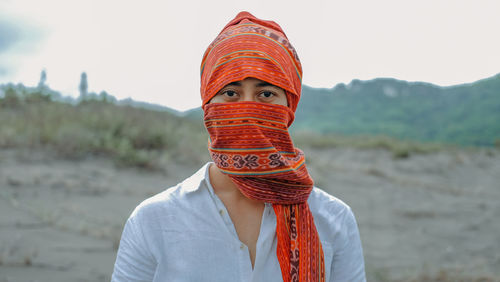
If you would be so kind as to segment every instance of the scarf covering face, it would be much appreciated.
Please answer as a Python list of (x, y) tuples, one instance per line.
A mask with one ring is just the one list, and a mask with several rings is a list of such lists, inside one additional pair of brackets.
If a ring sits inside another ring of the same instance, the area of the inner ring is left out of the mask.
[[(244, 195), (251, 199), (272, 203), (277, 219), (277, 256), (284, 281), (325, 281), (323, 249), (307, 201), (313, 186), (313, 181), (307, 171), (303, 152), (294, 146), (287, 129), (293, 121), (296, 107), (300, 97), (302, 69), (295, 51), (279, 26), (275, 22), (259, 20), (247, 12), (241, 12), (223, 30), (205, 52), (201, 67), (201, 92), (203, 103), (205, 125), (210, 135), (209, 148), (212, 160), (221, 171), (230, 177)], [(253, 77), (283, 88), (287, 94), (288, 106), (254, 102), (207, 103), (217, 92), (229, 83), (242, 80), (248, 77)]]

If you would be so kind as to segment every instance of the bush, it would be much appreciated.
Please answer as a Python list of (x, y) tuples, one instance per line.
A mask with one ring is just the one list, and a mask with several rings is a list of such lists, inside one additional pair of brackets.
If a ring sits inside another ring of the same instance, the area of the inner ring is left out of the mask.
[(496, 148), (500, 148), (500, 139), (496, 139), (494, 143), (494, 144)]
[[(0, 130), (0, 147), (43, 147), (54, 148), (62, 157), (79, 158), (90, 154), (109, 156), (115, 159), (118, 165), (135, 166), (150, 169), (158, 169), (163, 160), (176, 156), (176, 161), (193, 164), (205, 159), (207, 135), (201, 121), (197, 122), (181, 118), (166, 112), (160, 112), (125, 106), (119, 106), (112, 103), (94, 100), (81, 102), (77, 106), (73, 105), (51, 101), (40, 95), (29, 99), (30, 103), (20, 101), (14, 92), (6, 91), (6, 96), (10, 97), (7, 104), (6, 97), (2, 98), (2, 104), (12, 106), (0, 111), (0, 119), (4, 123)], [(37, 98), (39, 102), (33, 103)]]

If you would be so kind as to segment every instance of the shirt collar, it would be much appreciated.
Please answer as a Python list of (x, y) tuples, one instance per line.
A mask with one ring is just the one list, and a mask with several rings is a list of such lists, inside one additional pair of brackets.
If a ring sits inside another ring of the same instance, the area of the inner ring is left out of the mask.
[(203, 166), (198, 170), (198, 171), (188, 178), (183, 181), (182, 185), (186, 192), (193, 192), (199, 190), (202, 185), (204, 180), (205, 184), (212, 195), (214, 192), (209, 180), (209, 170), (210, 164), (213, 162), (208, 162)]
[[(181, 183), (187, 193), (194, 192), (200, 189), (204, 184), (207, 189), (212, 197), (216, 197), (213, 187), (210, 182), (209, 171), (210, 166), (214, 162), (208, 162), (199, 169), (199, 170), (190, 177), (186, 179)], [(266, 206), (270, 206), (273, 204), (265, 203)]]

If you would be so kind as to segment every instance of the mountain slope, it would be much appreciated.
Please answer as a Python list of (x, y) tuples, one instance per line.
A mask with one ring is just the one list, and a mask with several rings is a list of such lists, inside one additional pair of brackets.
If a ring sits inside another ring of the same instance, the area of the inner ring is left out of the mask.
[(299, 131), (304, 130), (325, 133), (352, 135), (387, 135), (403, 139), (451, 143), (465, 145), (492, 145), (500, 136), (500, 73), (499, 75), (472, 83), (448, 87), (443, 87), (421, 82), (408, 82), (394, 79), (382, 78), (366, 81), (354, 80), (348, 85), (340, 84), (331, 89), (320, 89), (303, 86), (303, 92), (292, 130)]

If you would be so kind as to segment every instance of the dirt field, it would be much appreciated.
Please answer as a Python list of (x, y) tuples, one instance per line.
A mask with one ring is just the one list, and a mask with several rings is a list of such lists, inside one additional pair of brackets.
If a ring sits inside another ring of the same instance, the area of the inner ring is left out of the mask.
[[(341, 199), (352, 207), (358, 221), (364, 249), (368, 281), (500, 281), (500, 152), (488, 150), (471, 152), (463, 151), (434, 153), (427, 155), (412, 155), (406, 159), (393, 159), (391, 153), (383, 150), (357, 150), (346, 148), (318, 150), (303, 148), (308, 158), (309, 168), (317, 186)], [(168, 166), (164, 172), (150, 172), (137, 169), (116, 168), (110, 160), (95, 158), (75, 161), (56, 159), (52, 153), (40, 151), (1, 150), (0, 155), (0, 282), (27, 281), (109, 281), (123, 224), (135, 206), (144, 199), (165, 189), (187, 177), (199, 167)]]

